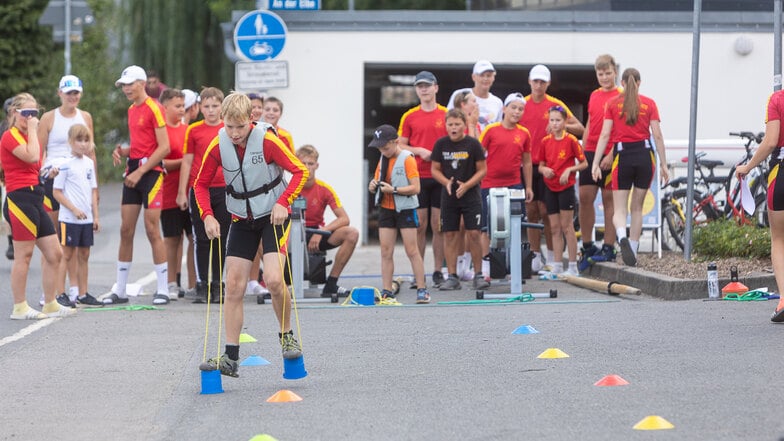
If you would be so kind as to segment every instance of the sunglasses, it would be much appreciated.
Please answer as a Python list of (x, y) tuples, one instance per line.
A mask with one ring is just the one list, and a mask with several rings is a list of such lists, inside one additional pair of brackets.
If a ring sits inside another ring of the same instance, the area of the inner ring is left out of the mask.
[(17, 111), (23, 118), (37, 117), (39, 113), (38, 109), (17, 109)]

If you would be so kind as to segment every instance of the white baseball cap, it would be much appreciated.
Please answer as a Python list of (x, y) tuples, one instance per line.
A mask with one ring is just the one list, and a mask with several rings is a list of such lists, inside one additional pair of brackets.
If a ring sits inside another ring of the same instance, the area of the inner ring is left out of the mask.
[(521, 93), (517, 92), (513, 92), (515, 93), (511, 93), (505, 98), (504, 103), (504, 107), (508, 106), (511, 102), (518, 101), (525, 105), (526, 103), (524, 96)]
[(73, 91), (83, 92), (82, 82), (79, 78), (73, 75), (65, 75), (60, 79), (59, 86), (59, 90), (65, 93)]
[(541, 64), (536, 64), (538, 65), (533, 66), (529, 73), (529, 80), (541, 80), (546, 82), (550, 82), (551, 78), (551, 74), (549, 69), (545, 66)]
[(136, 65), (132, 65), (127, 67), (123, 70), (120, 78), (115, 82), (115, 86), (118, 86), (122, 84), (130, 84), (136, 81), (147, 81), (147, 77), (146, 73), (144, 69)]
[(198, 95), (193, 91), (189, 89), (182, 89), (182, 92), (184, 96), (184, 105), (185, 109), (188, 109), (196, 103), (198, 99)]
[(493, 65), (489, 61), (485, 60), (480, 60), (475, 63), (473, 70), (473, 74), (481, 74), (488, 71), (496, 71)]

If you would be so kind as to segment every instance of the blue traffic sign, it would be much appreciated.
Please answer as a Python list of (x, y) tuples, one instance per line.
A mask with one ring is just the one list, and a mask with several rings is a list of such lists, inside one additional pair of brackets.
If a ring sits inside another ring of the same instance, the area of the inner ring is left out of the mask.
[(262, 61), (274, 59), (280, 54), (285, 44), (287, 29), (285, 23), (277, 14), (264, 10), (257, 10), (246, 13), (237, 23), (234, 30), (234, 39), (235, 47), (240, 55), (250, 61)]

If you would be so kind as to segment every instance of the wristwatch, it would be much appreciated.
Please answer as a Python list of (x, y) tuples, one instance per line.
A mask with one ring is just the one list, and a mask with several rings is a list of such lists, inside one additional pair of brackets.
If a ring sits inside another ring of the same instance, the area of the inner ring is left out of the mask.
[(393, 194), (398, 194), (398, 190), (396, 186), (394, 187), (393, 188)]

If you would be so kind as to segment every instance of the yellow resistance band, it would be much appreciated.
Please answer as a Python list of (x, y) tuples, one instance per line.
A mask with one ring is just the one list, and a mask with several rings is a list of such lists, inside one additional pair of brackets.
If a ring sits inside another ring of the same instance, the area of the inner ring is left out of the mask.
[[(205, 332), (203, 348), (203, 358), (202, 362), (206, 362), (207, 358), (207, 347), (209, 332), (211, 296), (212, 277), (213, 245), (216, 239), (210, 240), (207, 289), (207, 302), (205, 328)], [(217, 350), (216, 354), (220, 355), (221, 351), (222, 314), (223, 304), (223, 294), (222, 271), (222, 259), (219, 259), (219, 280), (220, 284), (219, 293), (219, 316), (218, 329)], [(219, 235), (217, 238), (219, 251), (221, 247), (221, 239)]]
[[(281, 333), (282, 335), (285, 329), (286, 316), (285, 312), (287, 299), (291, 299), (294, 312), (299, 345), (299, 349), (302, 350), (302, 341), (300, 324), (296, 302), (296, 294), (292, 285), (290, 294), (288, 287), (285, 282), (284, 269), (280, 250), (281, 244), (277, 229), (274, 224), (272, 225), (276, 241), (276, 246), (280, 273), (283, 280), (284, 289), (283, 302), (283, 309), (281, 325)], [(286, 259), (286, 265), (293, 280), (293, 275), (291, 269), (291, 264), (290, 259)], [(284, 231), (284, 237), (288, 237), (289, 235), (287, 231)], [(271, 222), (271, 214), (270, 216), (270, 224)]]

